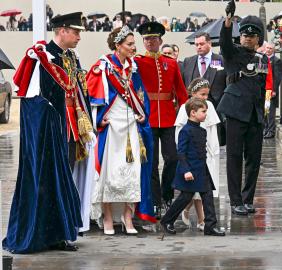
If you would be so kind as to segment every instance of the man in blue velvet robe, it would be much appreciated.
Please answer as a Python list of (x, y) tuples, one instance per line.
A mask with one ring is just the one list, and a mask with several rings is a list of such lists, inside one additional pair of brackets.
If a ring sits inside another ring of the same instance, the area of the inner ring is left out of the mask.
[[(69, 48), (75, 48), (80, 39), (81, 21), (81, 13), (73, 13), (54, 18), (53, 25), (55, 29), (55, 39), (45, 46), (37, 44), (29, 50), (21, 64), (14, 78), (15, 84), (19, 88), (18, 95), (22, 97), (21, 101), (20, 138), (20, 157), (17, 181), (11, 209), (7, 235), (3, 242), (3, 248), (14, 253), (30, 253), (53, 248), (74, 251), (78, 248), (68, 242), (76, 240), (79, 229), (82, 225), (79, 194), (73, 179), (70, 161), (74, 164), (74, 147), (68, 146), (68, 138), (72, 146), (75, 140), (83, 145), (83, 139), (75, 126), (75, 113), (70, 117), (71, 111), (67, 107), (73, 102), (84, 112), (90, 123), (91, 117), (88, 110), (89, 106), (87, 93), (82, 93), (83, 85), (77, 85), (79, 79), (70, 73), (80, 68), (79, 63)], [(65, 56), (73, 58), (77, 68), (72, 71), (65, 61)], [(74, 82), (68, 82), (68, 78), (76, 78)], [(31, 73), (27, 81), (27, 70)]]

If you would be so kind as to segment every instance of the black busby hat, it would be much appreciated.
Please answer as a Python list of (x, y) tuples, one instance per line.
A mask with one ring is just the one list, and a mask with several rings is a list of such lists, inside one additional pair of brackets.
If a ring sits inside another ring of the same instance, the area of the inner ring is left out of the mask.
[(163, 36), (165, 33), (165, 29), (163, 25), (157, 22), (148, 22), (139, 26), (137, 30), (143, 37), (152, 36)]
[(85, 29), (82, 25), (82, 12), (74, 12), (76, 13), (72, 13), (63, 15), (59, 15), (51, 19), (51, 23), (53, 28), (64, 27), (66, 27), (81, 30), (85, 30)]

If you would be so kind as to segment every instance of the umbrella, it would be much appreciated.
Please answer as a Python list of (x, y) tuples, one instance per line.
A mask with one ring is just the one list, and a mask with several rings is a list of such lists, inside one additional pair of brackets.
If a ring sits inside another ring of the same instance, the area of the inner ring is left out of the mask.
[(147, 15), (142, 14), (140, 13), (136, 13), (138, 14), (133, 14), (131, 18), (131, 21), (134, 26), (136, 26), (140, 21), (140, 19), (143, 15), (145, 18), (145, 22), (149, 22), (150, 21)]
[(13, 9), (9, 10), (3, 11), (0, 13), (0, 16), (13, 16), (18, 15), (22, 13), (19, 9)]
[(124, 11), (123, 13), (123, 11), (118, 13), (114, 16), (113, 20), (114, 22), (116, 20), (116, 16), (119, 15), (122, 17), (124, 16), (125, 17), (132, 17), (132, 13), (129, 11)]
[(102, 12), (92, 12), (88, 14), (87, 17), (88, 19), (92, 19), (92, 18), (94, 15), (97, 19), (102, 18), (108, 15)]
[(192, 12), (188, 15), (191, 17), (207, 17), (205, 13), (201, 12)]
[[(217, 46), (219, 45), (219, 41), (220, 31), (223, 24), (223, 21), (226, 19), (222, 17), (210, 23), (209, 23), (201, 28), (197, 31), (192, 34), (186, 38), (186, 43), (194, 44), (194, 40), (196, 35), (201, 32), (205, 32), (209, 34), (211, 39), (212, 43), (213, 46)], [(233, 24), (232, 37), (234, 38), (238, 38), (240, 35), (239, 30), (239, 26), (237, 22), (234, 22)]]
[(0, 48), (0, 70), (5, 69), (15, 69), (13, 65), (3, 51)]

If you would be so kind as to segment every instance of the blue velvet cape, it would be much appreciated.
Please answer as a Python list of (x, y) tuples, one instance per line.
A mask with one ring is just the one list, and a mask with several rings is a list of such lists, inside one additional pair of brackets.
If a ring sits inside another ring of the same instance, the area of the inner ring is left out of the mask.
[(78, 193), (73, 180), (68, 158), (67, 146), (62, 128), (60, 115), (54, 107), (44, 98), (40, 96), (32, 98), (23, 98), (21, 102), (20, 127), (21, 125), (20, 138), (20, 152), (18, 176), (14, 195), (11, 208), (7, 235), (3, 242), (3, 248), (14, 253), (28, 253), (40, 251), (46, 249), (51, 245), (63, 240), (75, 241), (77, 236), (78, 228), (82, 226), (80, 211), (80, 202)]

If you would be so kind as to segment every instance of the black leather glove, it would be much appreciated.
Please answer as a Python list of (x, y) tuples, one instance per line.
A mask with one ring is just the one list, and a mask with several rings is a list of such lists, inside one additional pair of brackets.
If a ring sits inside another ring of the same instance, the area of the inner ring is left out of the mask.
[(234, 16), (236, 8), (235, 2), (236, 1), (232, 0), (229, 2), (228, 3), (225, 10), (226, 12), (227, 17), (232, 18)]

